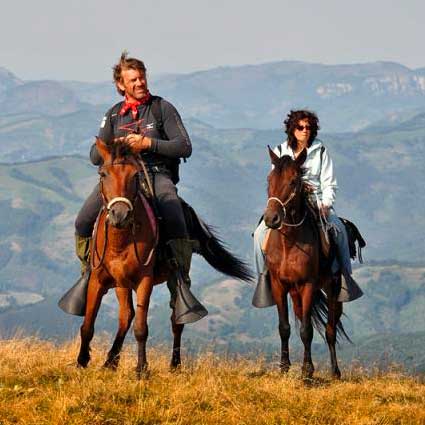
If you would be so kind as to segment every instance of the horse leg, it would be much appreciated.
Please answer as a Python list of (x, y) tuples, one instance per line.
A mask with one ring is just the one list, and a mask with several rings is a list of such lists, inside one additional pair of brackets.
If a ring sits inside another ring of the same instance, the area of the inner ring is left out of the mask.
[(104, 367), (116, 369), (118, 365), (120, 357), (120, 353), (125, 338), (135, 314), (132, 299), (132, 289), (121, 287), (116, 287), (115, 291), (119, 304), (118, 331), (112, 346), (108, 354), (107, 359), (104, 364)]
[(328, 308), (328, 318), (326, 328), (326, 338), (330, 354), (331, 364), (331, 371), (333, 378), (340, 379), (341, 373), (338, 366), (335, 346), (337, 337), (337, 325), (339, 321), (342, 314), (342, 303), (337, 301), (338, 295), (335, 290), (331, 289), (336, 287), (333, 284), (328, 292), (327, 290)]
[(175, 318), (175, 310), (173, 309), (171, 317), (171, 321), (173, 336), (174, 336), (173, 343), (172, 358), (171, 356), (170, 368), (173, 370), (180, 366), (181, 362), (181, 349), (180, 351), (181, 343), (181, 338), (184, 327), (184, 324), (177, 324)]
[(313, 336), (313, 328), (311, 318), (311, 312), (313, 300), (314, 292), (313, 283), (306, 283), (303, 288), (301, 296), (302, 298), (302, 317), (301, 321), (300, 334), (304, 347), (304, 356), (302, 370), (302, 377), (305, 379), (311, 379), (313, 375), (314, 368), (311, 356), (311, 347)]
[(279, 321), (279, 332), (281, 340), (281, 355), (280, 368), (282, 373), (288, 373), (291, 364), (289, 357), (289, 349), (290, 327), (288, 313), (288, 302), (287, 297), (288, 291), (282, 287), (284, 286), (280, 282), (276, 283), (277, 281), (275, 276), (271, 276), (272, 282), (272, 289), (273, 297), (276, 302), (278, 311)]
[(153, 285), (153, 279), (152, 275), (145, 275), (142, 279), (136, 291), (137, 297), (137, 303), (134, 328), (134, 332), (138, 347), (138, 360), (136, 370), (137, 377), (140, 378), (142, 374), (146, 374), (148, 365), (146, 358), (146, 344), (148, 336), (148, 328), (147, 319), (149, 303)]
[(83, 323), (80, 329), (81, 341), (80, 351), (77, 360), (79, 366), (86, 367), (90, 359), (90, 343), (94, 334), (94, 325), (101, 302), (103, 296), (106, 292), (105, 288), (101, 284), (96, 274), (92, 273), (89, 284), (87, 294), (87, 300), (86, 311)]

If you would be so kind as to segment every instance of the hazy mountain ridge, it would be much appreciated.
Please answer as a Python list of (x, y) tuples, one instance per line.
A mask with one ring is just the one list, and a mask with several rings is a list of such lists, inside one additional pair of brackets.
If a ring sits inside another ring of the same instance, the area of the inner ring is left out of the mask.
[[(394, 114), (425, 108), (425, 69), (413, 70), (397, 63), (381, 62), (347, 65), (328, 65), (291, 61), (232, 67), (222, 67), (188, 74), (166, 75), (155, 77), (150, 80), (152, 91), (172, 101), (184, 117), (193, 117), (219, 128), (278, 128), (288, 110), (292, 108), (307, 107), (317, 111), (326, 131), (338, 131), (357, 130)], [(77, 107), (70, 94), (83, 104), (102, 105), (106, 108), (120, 99), (111, 82), (88, 83), (71, 81), (55, 82), (58, 95), (64, 102), (55, 109), (49, 105), (39, 107), (54, 114), (72, 110)], [(7, 83), (9, 88), (6, 93), (8, 99), (13, 99), (16, 93), (31, 93), (31, 85), (39, 86), (47, 82), (30, 82), (18, 85), (19, 80), (11, 74), (6, 76), (0, 73), (0, 87)], [(15, 113), (22, 110), (22, 106), (7, 102), (2, 105), (5, 113)], [(12, 84), (13, 77), (16, 81)]]

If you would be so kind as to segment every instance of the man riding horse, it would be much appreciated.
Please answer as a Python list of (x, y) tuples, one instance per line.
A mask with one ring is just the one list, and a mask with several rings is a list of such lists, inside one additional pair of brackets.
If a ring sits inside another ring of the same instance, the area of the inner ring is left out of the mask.
[[(99, 138), (107, 144), (122, 143), (128, 145), (134, 154), (143, 159), (153, 184), (157, 213), (162, 218), (161, 229), (168, 252), (186, 283), (190, 284), (189, 274), (192, 252), (192, 242), (189, 237), (181, 202), (177, 195), (176, 183), (178, 182), (178, 166), (180, 159), (190, 157), (192, 150), (191, 142), (176, 108), (166, 100), (149, 93), (145, 65), (141, 60), (130, 58), (123, 52), (119, 61), (113, 68), (113, 78), (118, 92), (125, 98), (107, 111), (101, 123), (99, 134)], [(97, 184), (78, 214), (75, 223), (76, 252), (82, 266), (82, 279), (87, 281), (90, 273), (88, 266), (89, 244), (95, 222), (102, 205), (102, 200), (98, 185)], [(94, 143), (89, 154), (93, 165), (101, 165), (102, 159)], [(176, 277), (172, 276), (167, 282), (171, 295), (171, 303), (175, 302), (176, 294)]]
[[(286, 127), (287, 140), (275, 148), (273, 152), (280, 158), (286, 155), (294, 159), (306, 149), (307, 155), (303, 166), (304, 170), (303, 177), (304, 182), (311, 188), (310, 203), (316, 207), (319, 220), (326, 231), (329, 230), (336, 246), (336, 260), (332, 266), (332, 272), (336, 273), (339, 269), (342, 275), (341, 290), (338, 301), (343, 302), (352, 301), (362, 296), (362, 291), (352, 277), (349, 243), (345, 226), (336, 214), (333, 206), (335, 201), (337, 186), (337, 182), (332, 161), (328, 151), (320, 140), (316, 138), (319, 128), (319, 121), (317, 116), (312, 112), (304, 110), (290, 111), (284, 123)], [(267, 307), (275, 304), (270, 292), (269, 275), (264, 256), (264, 244), (267, 234), (270, 230), (262, 219), (254, 234), (254, 252), (256, 269), (259, 277), (256, 293), (253, 300), (254, 307)]]

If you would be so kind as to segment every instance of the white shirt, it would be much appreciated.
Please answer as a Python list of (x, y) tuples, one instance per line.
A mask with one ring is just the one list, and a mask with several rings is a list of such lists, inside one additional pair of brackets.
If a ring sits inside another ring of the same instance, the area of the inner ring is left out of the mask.
[[(335, 201), (337, 186), (337, 181), (334, 172), (333, 163), (325, 147), (321, 156), (321, 149), (323, 145), (321, 141), (316, 138), (308, 149), (307, 147), (307, 156), (303, 166), (306, 170), (302, 179), (312, 186), (314, 193), (319, 199), (323, 206), (332, 207)], [(279, 146), (273, 149), (274, 153), (280, 157), (288, 155), (294, 160), (294, 153), (288, 145), (287, 141), (286, 141)]]

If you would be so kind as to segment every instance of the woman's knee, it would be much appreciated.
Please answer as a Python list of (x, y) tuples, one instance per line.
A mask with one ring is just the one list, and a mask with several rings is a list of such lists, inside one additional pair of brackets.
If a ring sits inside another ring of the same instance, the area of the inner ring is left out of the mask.
[(255, 229), (254, 234), (254, 245), (260, 247), (261, 247), (264, 240), (265, 236), (267, 232), (267, 228), (264, 222), (265, 221), (261, 221), (257, 228)]
[(333, 214), (328, 217), (328, 220), (332, 225), (335, 229), (334, 233), (336, 239), (338, 243), (348, 243), (348, 237), (346, 231), (345, 226), (343, 223), (336, 214)]

